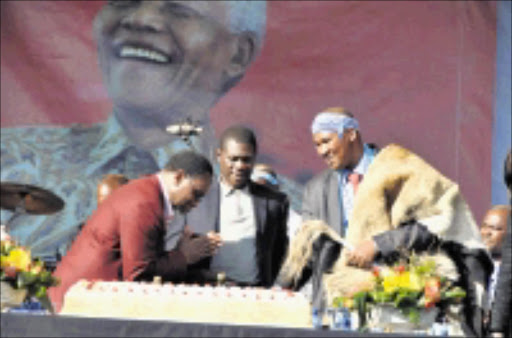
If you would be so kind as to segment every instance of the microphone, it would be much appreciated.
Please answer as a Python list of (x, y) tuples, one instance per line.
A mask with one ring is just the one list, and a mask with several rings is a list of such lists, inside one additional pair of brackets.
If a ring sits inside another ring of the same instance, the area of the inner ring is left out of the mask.
[(166, 131), (171, 134), (174, 135), (182, 137), (188, 137), (194, 135), (199, 135), (203, 130), (203, 128), (192, 123), (187, 121), (187, 122), (182, 123), (178, 124), (172, 124), (168, 126), (167, 125)]

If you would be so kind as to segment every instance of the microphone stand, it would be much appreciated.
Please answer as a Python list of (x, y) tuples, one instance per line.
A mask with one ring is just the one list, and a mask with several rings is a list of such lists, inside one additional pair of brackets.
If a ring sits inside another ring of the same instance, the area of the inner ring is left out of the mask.
[[(202, 128), (198, 126), (194, 123), (189, 116), (185, 121), (186, 122), (175, 125), (170, 125), (165, 129), (171, 134), (179, 136), (186, 145), (192, 150), (197, 152), (198, 150), (193, 143), (190, 136), (196, 135), (198, 136), (202, 132)], [(183, 214), (185, 225), (186, 227), (188, 222), (187, 219), (187, 214)]]

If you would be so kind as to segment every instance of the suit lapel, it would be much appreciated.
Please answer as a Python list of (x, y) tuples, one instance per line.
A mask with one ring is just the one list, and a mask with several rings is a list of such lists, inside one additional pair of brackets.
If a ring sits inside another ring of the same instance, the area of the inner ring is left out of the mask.
[(197, 207), (192, 209), (187, 215), (180, 215), (180, 217), (172, 222), (183, 228), (186, 223), (190, 226), (193, 232), (201, 233), (205, 234), (210, 231), (215, 231), (219, 232), (219, 209), (220, 194), (218, 182), (213, 182), (207, 193), (200, 202)]
[(211, 217), (212, 220), (214, 220), (214, 231), (218, 233), (220, 233), (220, 187), (218, 181), (214, 182), (216, 183), (212, 183), (211, 190), (211, 199), (208, 201), (211, 202), (207, 206), (209, 214), (208, 217)]
[(267, 199), (260, 195), (256, 193), (253, 184), (249, 184), (249, 191), (251, 195), (253, 202), (254, 207), (255, 219), (258, 234), (259, 233), (263, 233), (265, 227), (267, 215)]
[(338, 173), (335, 171), (331, 171), (327, 178), (326, 183), (325, 191), (326, 197), (326, 203), (328, 218), (331, 223), (330, 226), (337, 231), (337, 233), (343, 236), (342, 218), (343, 212), (342, 208), (342, 204), (340, 200), (339, 189), (339, 182)]
[(267, 266), (265, 256), (264, 248), (266, 247), (264, 243), (265, 241), (265, 229), (267, 221), (268, 208), (267, 204), (268, 202), (266, 198), (257, 192), (255, 185), (250, 182), (249, 185), (249, 191), (253, 201), (255, 221), (256, 225), (256, 253), (258, 265), (259, 273), (260, 284), (265, 284), (269, 277), (266, 267)]

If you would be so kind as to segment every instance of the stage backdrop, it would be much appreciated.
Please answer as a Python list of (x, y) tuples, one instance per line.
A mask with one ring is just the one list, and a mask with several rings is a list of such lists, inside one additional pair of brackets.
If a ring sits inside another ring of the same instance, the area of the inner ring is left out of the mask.
[[(496, 4), (492, 2), (449, 1), (445, 2), (327, 1), (269, 1), (267, 11), (267, 33), (263, 51), (239, 85), (222, 98), (212, 111), (212, 124), (217, 134), (232, 123), (245, 123), (255, 128), (261, 144), (261, 161), (271, 163), (279, 173), (303, 183), (324, 168), (311, 143), (310, 122), (316, 113), (329, 106), (343, 106), (351, 109), (359, 120), (364, 140), (383, 146), (394, 141), (419, 154), (460, 185), (478, 223), (491, 200), (491, 158), (496, 51)], [(96, 57), (96, 48), (92, 36), (92, 20), (102, 3), (94, 1), (1, 1), (1, 127), (41, 124), (69, 125), (73, 123), (89, 124), (105, 120), (111, 111), (111, 104), (102, 83)]]

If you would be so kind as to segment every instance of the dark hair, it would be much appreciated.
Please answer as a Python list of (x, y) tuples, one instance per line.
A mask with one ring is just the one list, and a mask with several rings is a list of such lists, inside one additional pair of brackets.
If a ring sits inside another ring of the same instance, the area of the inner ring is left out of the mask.
[(207, 158), (200, 154), (196, 152), (187, 150), (176, 153), (172, 156), (163, 169), (171, 171), (183, 170), (186, 175), (193, 176), (201, 176), (207, 174), (211, 176), (213, 175), (213, 171), (212, 166), (210, 162)]
[(506, 158), (504, 162), (504, 180), (505, 184), (510, 191), (512, 192), (512, 149), (509, 149)]
[(223, 132), (220, 138), (219, 145), (220, 148), (223, 149), (227, 141), (231, 139), (243, 144), (247, 144), (251, 145), (253, 149), (255, 154), (257, 153), (257, 144), (256, 137), (254, 133), (250, 128), (243, 126), (239, 125), (235, 125), (228, 128)]

